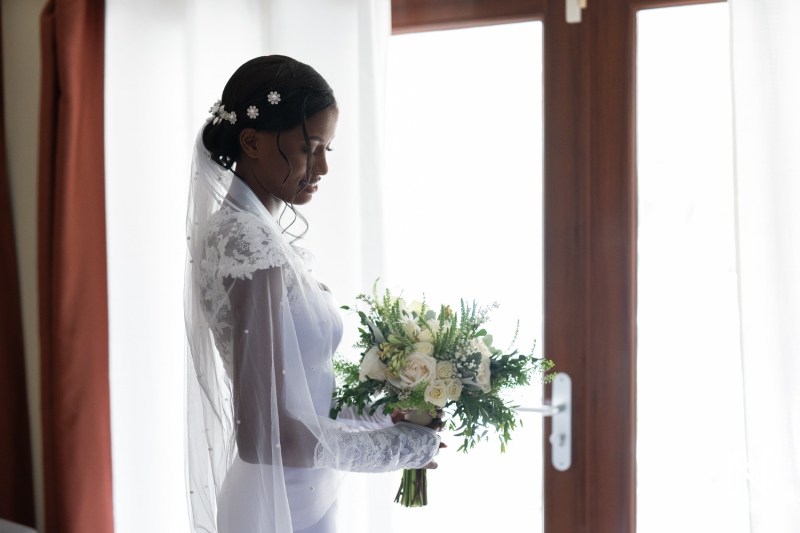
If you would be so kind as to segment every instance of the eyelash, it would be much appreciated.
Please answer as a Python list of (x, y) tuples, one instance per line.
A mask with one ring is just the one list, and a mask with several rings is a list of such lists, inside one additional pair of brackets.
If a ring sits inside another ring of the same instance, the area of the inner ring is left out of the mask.
[[(328, 152), (332, 152), (334, 149), (331, 147), (325, 147), (325, 151)], [(306, 147), (303, 147), (302, 150), (303, 153), (307, 155), (308, 151)]]

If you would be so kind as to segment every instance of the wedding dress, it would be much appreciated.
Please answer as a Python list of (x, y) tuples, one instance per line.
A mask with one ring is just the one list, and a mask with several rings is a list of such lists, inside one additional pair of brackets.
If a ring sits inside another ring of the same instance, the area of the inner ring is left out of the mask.
[(187, 219), (187, 255), (185, 297), (185, 315), (187, 339), (187, 437), (186, 476), (192, 532), (245, 533), (334, 533), (337, 494), (343, 472), (380, 472), (421, 467), (430, 462), (438, 450), (439, 438), (434, 430), (406, 423), (393, 424), (384, 414), (359, 416), (352, 410), (344, 412), (335, 421), (329, 418), (334, 380), (331, 358), (342, 336), (342, 323), (334, 297), (313, 278), (307, 254), (290, 244), (280, 226), (251, 191), (236, 175), (210, 160), (198, 135), (194, 156)]

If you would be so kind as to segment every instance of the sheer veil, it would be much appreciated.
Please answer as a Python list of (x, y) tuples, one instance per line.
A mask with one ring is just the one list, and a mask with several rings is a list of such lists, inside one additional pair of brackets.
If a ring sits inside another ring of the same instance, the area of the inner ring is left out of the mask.
[(292, 532), (311, 527), (328, 514), (336, 500), (342, 471), (376, 472), (421, 467), (433, 458), (439, 441), (435, 431), (408, 424), (393, 425), (382, 416), (359, 424), (329, 418), (334, 381), (331, 358), (341, 338), (342, 324), (336, 304), (308, 270), (304, 256), (287, 241), (280, 227), (256, 196), (235, 174), (212, 161), (203, 144), (201, 127), (194, 149), (186, 225), (187, 251), (184, 294), (186, 337), (186, 483), (192, 532)]

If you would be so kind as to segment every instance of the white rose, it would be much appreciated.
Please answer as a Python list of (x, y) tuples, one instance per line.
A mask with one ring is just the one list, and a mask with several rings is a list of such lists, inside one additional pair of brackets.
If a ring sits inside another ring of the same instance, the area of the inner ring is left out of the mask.
[(446, 393), (449, 398), (457, 401), (460, 397), (463, 387), (461, 380), (457, 379), (446, 379), (445, 382)]
[(448, 379), (452, 377), (454, 372), (454, 367), (451, 361), (437, 361), (436, 376), (439, 379)]
[(476, 382), (482, 389), (483, 393), (489, 393), (491, 390), (491, 380), (490, 361), (489, 357), (482, 354), (481, 360), (476, 378)]
[(431, 331), (426, 328), (423, 327), (417, 336), (417, 339), (422, 342), (432, 343), (433, 341), (433, 336), (431, 332)]
[(433, 382), (435, 377), (436, 365), (436, 360), (432, 357), (423, 353), (418, 352), (414, 352), (407, 356), (405, 368), (401, 369), (398, 376), (389, 378), (390, 383), (399, 388), (406, 389), (416, 387), (421, 381)]
[(426, 388), (424, 395), (425, 400), (439, 407), (444, 407), (447, 402), (447, 387), (444, 380), (436, 380)]
[(433, 355), (433, 345), (429, 342), (416, 342), (415, 345), (415, 352), (423, 353), (427, 355)]
[(359, 375), (360, 381), (365, 381), (369, 378), (377, 380), (384, 381), (387, 379), (386, 366), (380, 359), (378, 355), (378, 347), (374, 346), (364, 355), (361, 363)]

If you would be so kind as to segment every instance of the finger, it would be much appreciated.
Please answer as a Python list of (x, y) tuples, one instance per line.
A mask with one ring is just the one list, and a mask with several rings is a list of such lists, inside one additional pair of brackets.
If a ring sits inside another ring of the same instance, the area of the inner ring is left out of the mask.
[(436, 461), (431, 461), (431, 462), (424, 466), (423, 468), (426, 469), (434, 469), (438, 468), (438, 463), (434, 462)]
[(439, 448), (446, 448), (449, 446), (443, 442), (440, 442)]

